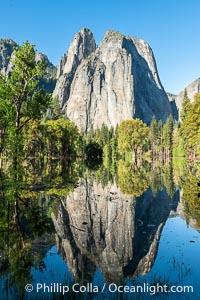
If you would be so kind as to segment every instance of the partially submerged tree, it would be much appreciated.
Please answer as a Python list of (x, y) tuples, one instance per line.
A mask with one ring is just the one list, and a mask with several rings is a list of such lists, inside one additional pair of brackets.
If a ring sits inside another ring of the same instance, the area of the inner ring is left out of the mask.
[(135, 156), (137, 154), (138, 150), (143, 151), (148, 142), (148, 127), (139, 119), (133, 119), (129, 120), (126, 120), (121, 123), (118, 130), (118, 150), (120, 154), (124, 153), (125, 152), (134, 152)]

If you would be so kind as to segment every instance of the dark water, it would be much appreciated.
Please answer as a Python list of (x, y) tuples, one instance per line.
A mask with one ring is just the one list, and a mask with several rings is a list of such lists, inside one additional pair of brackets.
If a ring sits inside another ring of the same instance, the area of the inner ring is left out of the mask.
[(178, 168), (168, 166), (164, 169), (138, 167), (134, 169), (119, 163), (117, 172), (109, 173), (103, 169), (91, 172), (87, 170), (74, 173), (75, 165), (64, 180), (59, 168), (59, 174), (48, 173), (49, 182), (43, 175), (36, 185), (21, 186), (13, 185), (2, 188), (1, 199), (0, 269), (1, 273), (0, 282), (0, 299), (153, 299), (198, 299), (200, 294), (199, 270), (200, 260), (200, 223), (199, 214), (200, 208), (198, 166), (190, 169), (187, 176)]

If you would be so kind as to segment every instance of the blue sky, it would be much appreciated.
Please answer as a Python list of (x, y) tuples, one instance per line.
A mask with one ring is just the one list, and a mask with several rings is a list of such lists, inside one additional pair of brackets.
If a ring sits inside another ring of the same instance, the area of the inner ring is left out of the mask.
[(177, 93), (185, 88), (187, 84), (200, 77), (200, 0), (194, 0), (106, 0), (97, 1), (85, 0), (55, 0), (1, 0), (1, 7), (0, 30), (0, 38), (11, 38), (20, 43), (27, 40), (36, 45), (38, 50), (48, 55), (49, 59), (56, 65), (57, 65), (61, 56), (68, 48), (73, 37), (81, 28), (86, 27), (90, 29), (94, 34), (97, 43), (98, 45), (107, 30), (112, 29), (119, 31), (124, 34), (138, 37), (147, 41), (153, 49), (161, 81), (166, 91)]

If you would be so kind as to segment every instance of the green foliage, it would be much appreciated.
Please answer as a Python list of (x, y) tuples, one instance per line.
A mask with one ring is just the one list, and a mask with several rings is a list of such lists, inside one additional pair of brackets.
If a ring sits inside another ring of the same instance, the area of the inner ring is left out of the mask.
[(41, 157), (44, 154), (45, 142), (43, 135), (43, 131), (42, 129), (41, 122), (37, 120), (30, 120), (27, 124), (25, 128), (24, 127), (22, 131), (23, 139), (23, 149), (25, 154), (25, 158), (37, 157)]
[[(1, 145), (5, 148), (9, 148), (15, 159), (20, 155), (21, 148), (23, 143), (22, 140), (21, 132), (24, 126), (31, 120), (41, 119), (42, 116), (46, 110), (51, 100), (51, 96), (47, 94), (41, 89), (38, 88), (39, 79), (45, 74), (46, 65), (42, 62), (37, 62), (35, 58), (36, 53), (33, 45), (26, 41), (14, 52), (13, 67), (11, 73), (5, 76), (1, 75), (0, 78), (0, 116), (2, 117), (0, 123), (0, 131), (4, 134), (1, 134)], [(7, 139), (5, 143), (5, 138)]]
[(161, 165), (158, 161), (156, 166), (152, 166), (152, 169), (149, 176), (150, 180), (150, 184), (154, 197), (159, 192), (157, 191), (162, 191), (163, 187), (164, 187), (163, 182), (163, 164)]
[(117, 127), (114, 131), (113, 126), (109, 129), (104, 123), (101, 128), (97, 128), (95, 131), (92, 126), (89, 131), (85, 137), (83, 139), (83, 147), (84, 155), (85, 153), (87, 159), (85, 164), (89, 163), (88, 167), (93, 165), (97, 167), (99, 163), (96, 164), (97, 160), (94, 155), (88, 155), (88, 150), (91, 146), (95, 146), (96, 150), (98, 147), (100, 152), (101, 150), (101, 161), (103, 157), (103, 161), (106, 168), (110, 169), (112, 165), (112, 168), (116, 168), (117, 154)]
[(187, 114), (190, 108), (190, 104), (191, 102), (188, 96), (186, 88), (184, 92), (184, 97), (182, 103), (182, 109), (180, 115), (182, 123), (183, 121), (184, 123)]
[(149, 136), (151, 143), (155, 144), (157, 143), (158, 133), (158, 126), (157, 121), (155, 117), (155, 115), (152, 119), (149, 130)]
[(149, 139), (151, 146), (151, 148), (153, 156), (155, 155), (157, 151), (158, 139), (158, 126), (157, 121), (155, 117), (153, 117), (153, 118), (150, 125), (149, 130)]
[(43, 114), (43, 121), (52, 120), (59, 119), (57, 118), (64, 117), (64, 114), (61, 108), (58, 98), (56, 97), (57, 98), (53, 98), (45, 114)]
[(149, 179), (148, 173), (146, 168), (141, 165), (139, 167), (129, 161), (129, 162), (122, 160), (121, 159), (118, 163), (118, 184), (121, 191), (124, 194), (132, 195), (137, 197), (141, 195), (146, 191), (149, 186), (149, 182), (148, 177)]
[(21, 117), (34, 118), (41, 118), (41, 116), (47, 108), (50, 101), (50, 96), (45, 94), (43, 90), (38, 90), (37, 87), (39, 80), (39, 78), (43, 76), (45, 72), (45, 64), (42, 62), (36, 62), (35, 57), (36, 53), (33, 45), (30, 45), (27, 41), (14, 52), (13, 68), (11, 74), (8, 76), (1, 76), (0, 85), (0, 99), (4, 104), (12, 107), (13, 117), (13, 122), (16, 122), (15, 125), (18, 129), (23, 126), (24, 122), (21, 122)]
[(185, 166), (184, 173), (182, 177), (182, 189), (183, 191), (182, 198), (186, 215), (188, 223), (191, 219), (194, 224), (194, 220), (197, 228), (200, 229), (200, 179), (199, 181), (200, 175), (200, 164), (196, 164), (191, 166), (189, 165)]
[(163, 124), (161, 120), (157, 121), (155, 117), (153, 117), (149, 128), (149, 136), (150, 148), (152, 153), (152, 157), (159, 156), (163, 151)]
[(57, 119), (51, 120), (47, 120), (46, 122), (42, 122), (35, 120), (30, 120), (26, 127), (23, 131), (23, 135), (24, 145), (23, 149), (27, 157), (44, 157), (45, 155), (48, 157), (61, 157), (71, 159), (77, 155), (80, 149), (81, 138), (77, 128), (75, 124), (66, 118), (62, 117)]
[(184, 147), (184, 140), (180, 133), (180, 131), (178, 127), (176, 127), (175, 129), (174, 127), (173, 136), (173, 156), (174, 158), (179, 157), (184, 157), (186, 154)]
[[(77, 183), (79, 175), (77, 170), (77, 166), (75, 163), (62, 167), (60, 161), (46, 166), (42, 173), (35, 165), (32, 169), (30, 163), (27, 167), (18, 166), (17, 170), (15, 165), (12, 164), (8, 169), (1, 172), (0, 181), (0, 249), (1, 254), (0, 261), (2, 274), (8, 276), (9, 281), (7, 281), (9, 290), (16, 286), (20, 296), (14, 295), (18, 298), (23, 298), (24, 287), (27, 283), (32, 281), (31, 274), (31, 268), (35, 267), (42, 271), (42, 267), (40, 263), (48, 249), (56, 243), (52, 235), (53, 231), (53, 223), (50, 217), (52, 211), (57, 211), (61, 199), (67, 195), (74, 187)], [(18, 177), (15, 176), (16, 171), (18, 172)], [(37, 177), (41, 173), (41, 178)], [(4, 265), (2, 269), (2, 260)]]
[(1, 212), (0, 225), (1, 229), (0, 234), (0, 247), (1, 255), (5, 260), (6, 270), (9, 275), (9, 287), (18, 282), (18, 288), (24, 289), (26, 282), (32, 279), (30, 274), (31, 268), (34, 263), (34, 256), (30, 246), (32, 241), (47, 232), (51, 232), (53, 228), (51, 219), (48, 218), (44, 209), (39, 204), (38, 197), (26, 197), (24, 192), (16, 184), (8, 187), (4, 187), (4, 191), (1, 191), (0, 196), (0, 208)]
[(112, 134), (111, 132), (105, 124), (102, 124), (102, 125), (101, 129), (97, 129), (95, 133), (95, 139), (98, 144), (102, 147), (108, 143)]
[(170, 161), (170, 163), (165, 165), (163, 169), (164, 169), (163, 172), (164, 170), (164, 175), (163, 177), (164, 181), (163, 183), (167, 190), (167, 192), (171, 199), (172, 199), (175, 191), (175, 189), (173, 177), (173, 171), (172, 164)]
[(188, 105), (186, 114), (184, 120), (181, 125), (181, 134), (184, 140), (185, 144), (185, 148), (187, 149), (188, 153), (193, 153), (193, 155), (200, 155), (200, 93), (195, 95), (194, 100), (193, 102)]
[(167, 119), (165, 125), (164, 123), (163, 132), (163, 141), (164, 147), (165, 145), (168, 149), (172, 149), (172, 145), (173, 131), (174, 123), (172, 115), (170, 115)]
[(56, 156), (58, 155), (70, 158), (70, 156), (76, 155), (75, 154), (78, 149), (79, 139), (80, 137), (77, 126), (66, 118), (58, 118), (60, 119), (52, 120), (48, 120), (47, 122), (43, 123), (43, 137), (45, 141), (46, 145), (46, 148), (48, 152), (47, 154), (50, 154), (50, 156)]
[(99, 166), (102, 162), (102, 157), (103, 153), (101, 148), (98, 143), (90, 141), (92, 142), (88, 143), (85, 147), (85, 149), (86, 161), (85, 159), (86, 164), (89, 169), (98, 169)]
[(121, 155), (125, 152), (134, 152), (136, 153), (139, 149), (142, 150), (144, 149), (148, 142), (148, 129), (147, 127), (141, 120), (137, 119), (133, 119), (129, 120), (126, 120), (121, 123), (118, 130), (118, 150)]

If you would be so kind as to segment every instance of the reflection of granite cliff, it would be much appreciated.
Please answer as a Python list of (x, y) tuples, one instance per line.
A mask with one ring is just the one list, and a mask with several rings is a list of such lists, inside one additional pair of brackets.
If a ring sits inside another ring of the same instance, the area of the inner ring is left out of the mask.
[(99, 268), (107, 282), (116, 282), (121, 280), (126, 276), (133, 275), (138, 276), (149, 272), (154, 262), (157, 252), (158, 242), (162, 228), (170, 212), (169, 197), (164, 189), (155, 199), (150, 189), (145, 192), (137, 201), (133, 197), (121, 194), (116, 185), (109, 184), (104, 188), (99, 184), (90, 184), (87, 179), (82, 179), (75, 191), (62, 202), (59, 208), (57, 215), (53, 214), (52, 216), (57, 234), (58, 248), (67, 262), (69, 268), (76, 280), (83, 278), (87, 281), (91, 281), (97, 266)]
[(158, 192), (154, 198), (152, 191), (151, 191), (150, 187), (141, 197), (137, 198), (135, 209), (135, 227), (133, 243), (133, 258), (129, 263), (124, 270), (124, 276), (132, 275), (137, 277), (148, 273), (151, 269), (154, 263), (157, 253), (160, 236), (164, 225), (172, 210), (176, 209), (179, 199), (179, 191), (175, 192), (172, 200), (168, 195), (166, 189)]

